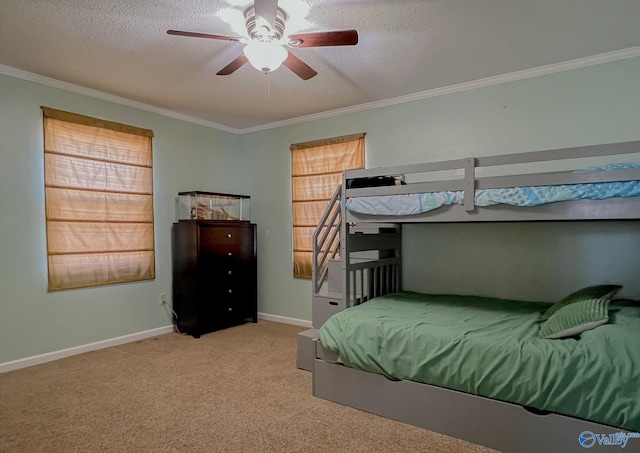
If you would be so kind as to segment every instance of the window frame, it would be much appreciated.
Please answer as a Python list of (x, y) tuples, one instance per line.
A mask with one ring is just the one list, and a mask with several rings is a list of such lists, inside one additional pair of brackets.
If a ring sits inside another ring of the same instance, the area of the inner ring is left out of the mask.
[[(315, 229), (337, 187), (341, 184), (342, 171), (349, 169), (361, 169), (366, 168), (365, 133), (359, 133), (325, 139), (315, 140), (291, 145), (291, 188), (292, 220), (292, 254), (293, 278), (312, 279), (313, 265), (311, 258), (313, 245), (308, 229)], [(354, 150), (345, 149), (338, 161), (332, 162), (326, 161), (313, 163), (309, 158), (309, 162), (298, 161), (296, 155), (309, 154), (314, 148), (318, 148), (318, 152), (338, 154), (344, 144)], [(316, 180), (315, 187), (304, 187), (299, 181), (306, 178), (311, 181), (312, 186)], [(304, 199), (308, 193), (324, 192), (323, 196)], [(300, 169), (301, 166), (316, 169), (304, 171)], [(308, 222), (300, 222), (300, 217), (305, 217)], [(303, 204), (311, 212), (303, 212)], [(299, 233), (303, 228), (307, 229), (307, 234)], [(317, 183), (322, 177), (327, 181)], [(330, 187), (326, 187), (331, 183), (331, 179), (335, 179)], [(307, 254), (308, 258), (302, 258), (303, 254)], [(323, 166), (322, 171), (316, 171)], [(352, 163), (348, 164), (350, 158)]]
[(48, 291), (93, 287), (156, 279), (154, 194), (153, 189), (153, 134), (151, 130), (77, 114), (42, 106), (43, 128), (45, 218), (47, 240), (47, 261)]

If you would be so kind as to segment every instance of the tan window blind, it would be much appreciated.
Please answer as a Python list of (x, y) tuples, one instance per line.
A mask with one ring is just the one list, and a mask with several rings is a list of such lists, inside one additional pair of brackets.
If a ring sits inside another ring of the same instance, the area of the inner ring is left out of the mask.
[(43, 107), (44, 131), (45, 192), (49, 291), (153, 279), (155, 274), (152, 160), (152, 131)]
[(337, 187), (341, 182), (341, 171), (349, 169), (359, 169), (364, 168), (365, 162), (364, 133), (291, 145), (292, 159), (293, 250), (293, 271), (294, 277), (310, 278), (312, 274), (312, 238), (314, 230), (327, 207), (328, 203)]

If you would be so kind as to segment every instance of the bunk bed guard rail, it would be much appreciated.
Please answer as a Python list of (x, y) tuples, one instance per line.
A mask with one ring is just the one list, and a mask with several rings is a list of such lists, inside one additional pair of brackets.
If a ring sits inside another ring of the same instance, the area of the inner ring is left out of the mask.
[[(640, 140), (602, 145), (592, 145), (554, 150), (529, 152), (473, 158), (474, 157), (437, 162), (349, 171), (343, 172), (343, 199), (383, 195), (393, 195), (448, 191), (464, 191), (464, 211), (475, 211), (474, 193), (476, 189), (493, 189), (514, 187), (588, 183), (597, 182), (611, 182), (638, 179), (639, 169), (622, 169), (605, 172), (545, 171), (534, 173), (517, 173), (501, 176), (476, 177), (476, 168), (481, 167), (486, 168), (537, 163), (543, 163), (550, 167), (555, 162), (563, 160), (610, 156), (634, 153), (640, 153)], [(398, 174), (407, 175), (427, 174), (440, 171), (463, 171), (463, 178), (421, 182), (409, 182), (405, 185), (385, 187), (348, 188), (347, 181), (356, 178), (368, 178)]]

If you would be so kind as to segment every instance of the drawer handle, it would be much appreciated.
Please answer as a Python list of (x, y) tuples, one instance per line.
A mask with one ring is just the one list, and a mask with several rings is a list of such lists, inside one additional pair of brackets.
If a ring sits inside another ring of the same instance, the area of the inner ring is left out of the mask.
[(232, 252), (228, 252), (228, 256), (232, 256)]
[(230, 294), (234, 291), (232, 289), (228, 289), (228, 293)]
[(230, 276), (232, 275), (232, 271), (230, 269), (228, 272), (229, 277)]
[(227, 233), (226, 237), (228, 238), (232, 238), (232, 234), (231, 233)]

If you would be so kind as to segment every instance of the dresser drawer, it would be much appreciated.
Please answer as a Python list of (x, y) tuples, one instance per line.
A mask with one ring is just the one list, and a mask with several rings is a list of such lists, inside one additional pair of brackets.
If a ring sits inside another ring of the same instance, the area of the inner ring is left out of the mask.
[(234, 285), (238, 285), (250, 275), (250, 268), (242, 263), (235, 263), (227, 265), (217, 265), (208, 266), (205, 271), (206, 273), (205, 277), (217, 283), (215, 284), (225, 286), (233, 284)]
[(240, 287), (230, 293), (226, 291), (234, 288), (218, 288), (207, 295), (201, 302), (201, 312), (209, 313), (213, 316), (221, 316), (225, 318), (242, 316), (241, 317), (251, 316), (253, 307), (252, 304), (252, 296), (251, 291), (244, 290)]
[(247, 228), (237, 227), (231, 226), (227, 227), (223, 226), (200, 226), (200, 240), (201, 246), (206, 246), (206, 247), (215, 245), (219, 246), (232, 245), (243, 245), (247, 246), (253, 243), (253, 228)]
[(247, 317), (251, 315), (251, 304), (248, 303), (247, 295), (241, 296), (236, 294), (235, 296), (226, 298), (218, 302), (217, 310), (222, 316), (231, 317)]
[(221, 264), (240, 260), (241, 261), (247, 260), (253, 258), (254, 254), (253, 247), (238, 245), (212, 245), (208, 246), (202, 246), (201, 249), (203, 257), (207, 257), (208, 260), (212, 259), (215, 260)]
[(221, 283), (211, 290), (211, 295), (216, 304), (220, 302), (225, 303), (229, 301), (239, 299), (241, 300), (252, 294), (247, 288), (246, 282), (234, 281), (236, 282), (227, 282), (227, 284)]

